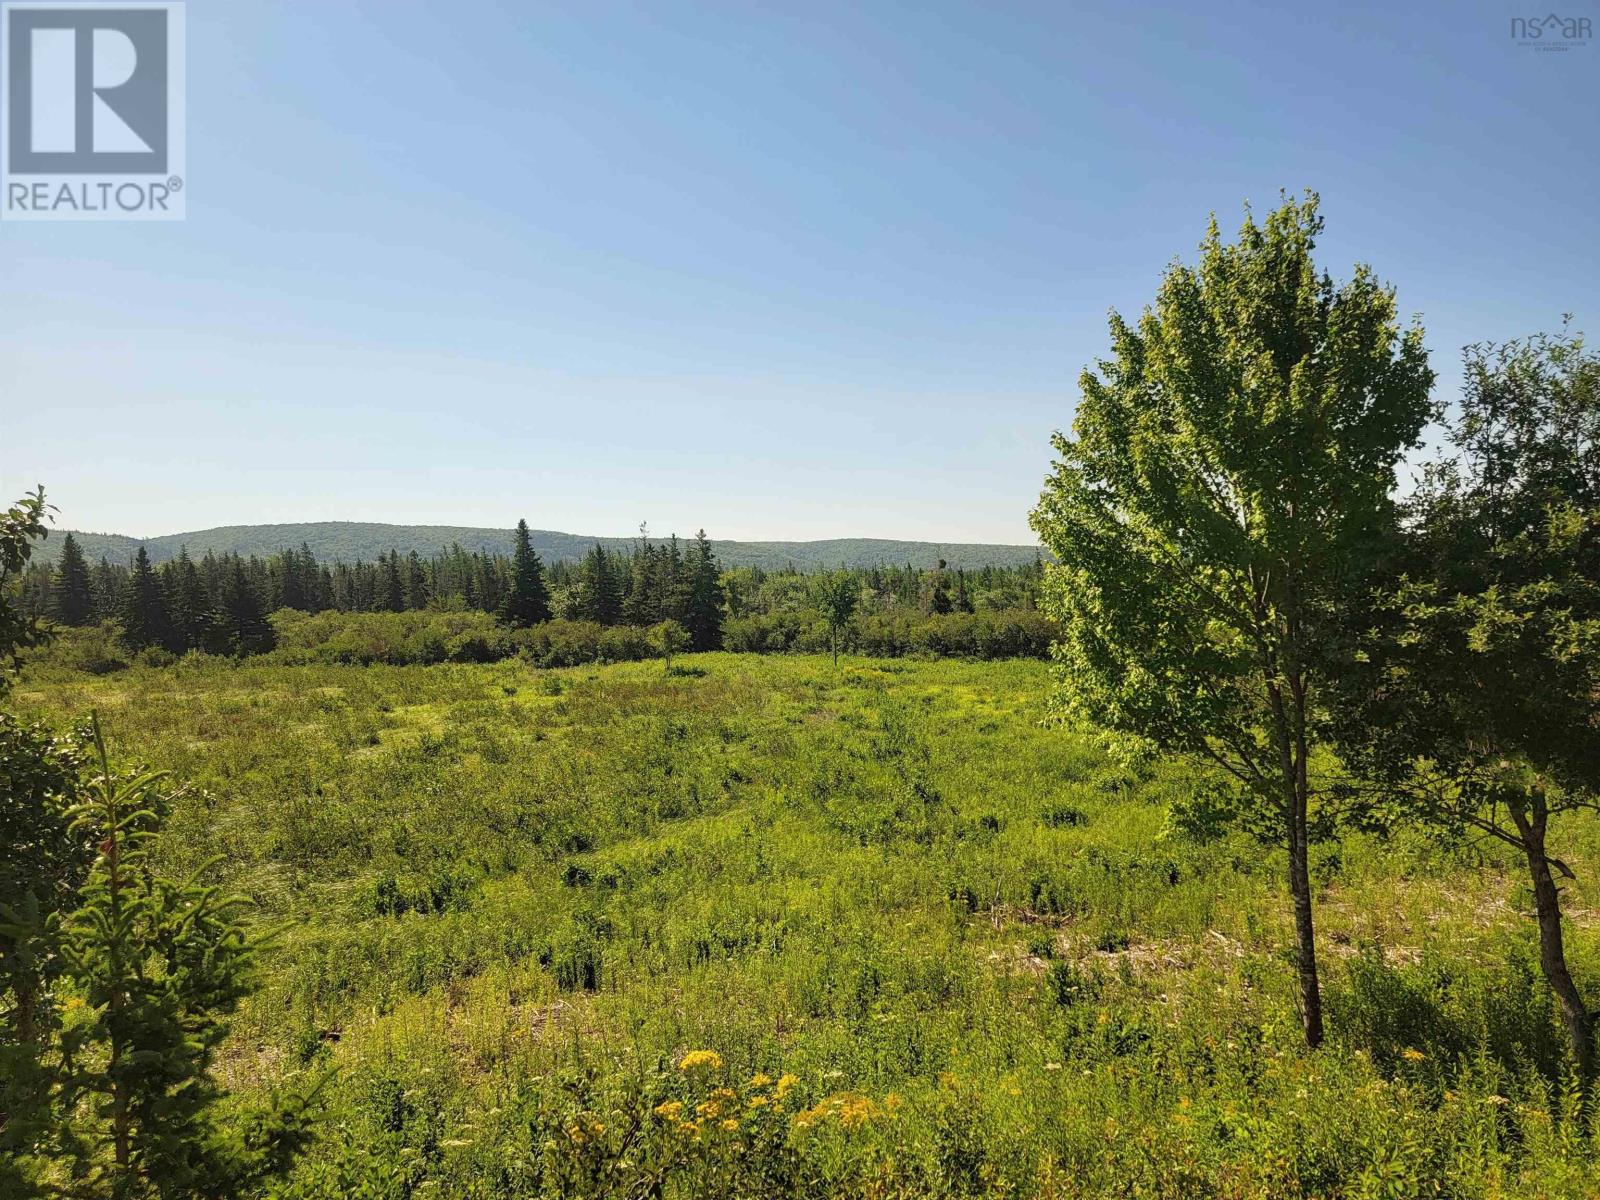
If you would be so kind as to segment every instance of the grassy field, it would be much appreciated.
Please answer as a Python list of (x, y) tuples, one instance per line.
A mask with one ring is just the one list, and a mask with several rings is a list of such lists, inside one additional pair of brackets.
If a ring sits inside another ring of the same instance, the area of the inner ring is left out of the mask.
[[(671, 676), (657, 662), (542, 672), (517, 663), (399, 668), (182, 665), (95, 677), (39, 668), (20, 682), (17, 708), (63, 723), (98, 709), (118, 757), (164, 767), (196, 788), (179, 805), (160, 854), (176, 866), (220, 856), (208, 873), (255, 899), (259, 921), (284, 928), (262, 957), (260, 989), (237, 1016), (223, 1071), (236, 1090), (271, 1086), (331, 1069), (322, 1138), (286, 1194), (333, 1197), (589, 1195), (1600, 1196), (1600, 1165), (1578, 1133), (1518, 875), (1492, 846), (1446, 854), (1424, 840), (1351, 837), (1316, 854), (1331, 1045), (1309, 1056), (1299, 1046), (1280, 858), (1235, 834), (1202, 842), (1168, 829), (1167, 805), (1197, 783), (1179, 764), (1133, 773), (1110, 762), (1092, 738), (1046, 725), (1049, 668), (1029, 662), (882, 661), (718, 654), (686, 657)], [(1581, 878), (1567, 893), (1573, 966), (1592, 996), (1600, 984), (1600, 822), (1569, 826), (1560, 850)]]

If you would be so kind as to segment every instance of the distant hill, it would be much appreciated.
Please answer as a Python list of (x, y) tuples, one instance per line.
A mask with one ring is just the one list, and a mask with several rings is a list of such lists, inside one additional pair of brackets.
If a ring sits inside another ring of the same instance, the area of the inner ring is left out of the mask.
[[(156, 563), (175, 557), (184, 545), (193, 558), (209, 552), (261, 556), (306, 544), (319, 561), (371, 560), (392, 550), (431, 556), (457, 544), (470, 551), (510, 553), (511, 529), (440, 526), (411, 526), (353, 522), (312, 523), (221, 527), (144, 539), (118, 534), (72, 531), (90, 561), (128, 562), (143, 543)], [(795, 542), (743, 542), (714, 539), (714, 548), (724, 566), (796, 567), (802, 569), (911, 563), (919, 567), (933, 567), (941, 557), (952, 567), (972, 568), (1033, 563), (1037, 548), (1023, 545), (938, 543), (862, 538)], [(609, 550), (630, 548), (635, 539), (585, 536), (547, 530), (532, 530), (533, 545), (546, 562), (579, 560), (597, 541)], [(38, 549), (38, 559), (53, 563), (66, 531), (56, 529)]]

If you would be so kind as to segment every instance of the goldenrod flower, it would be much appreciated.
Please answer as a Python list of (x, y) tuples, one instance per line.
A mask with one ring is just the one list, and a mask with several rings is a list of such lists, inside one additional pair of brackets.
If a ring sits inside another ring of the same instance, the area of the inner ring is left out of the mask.
[(670, 1120), (676, 1120), (681, 1114), (683, 1107), (682, 1101), (676, 1100), (670, 1100), (657, 1105), (654, 1110), (655, 1114)]
[(712, 1070), (720, 1070), (724, 1062), (719, 1053), (713, 1050), (692, 1050), (685, 1054), (679, 1065), (679, 1069), (683, 1071), (689, 1071), (702, 1067), (706, 1067)]
[(1414, 1048), (1408, 1047), (1401, 1052), (1401, 1057), (1412, 1062), (1418, 1062), (1424, 1060), (1426, 1056), (1423, 1052)]

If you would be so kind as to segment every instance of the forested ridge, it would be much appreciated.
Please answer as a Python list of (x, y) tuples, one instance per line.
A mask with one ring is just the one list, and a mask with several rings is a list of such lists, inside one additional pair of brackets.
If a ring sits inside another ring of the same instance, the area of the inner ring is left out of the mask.
[[(196, 558), (211, 553), (265, 558), (282, 551), (306, 549), (322, 562), (372, 561), (393, 551), (433, 558), (457, 548), (501, 556), (512, 552), (511, 529), (334, 521), (330, 522), (229, 526), (143, 538), (123, 534), (70, 530), (90, 561), (102, 558), (126, 566), (142, 544), (155, 564), (177, 557), (183, 549)], [(729, 567), (750, 566), (768, 570), (861, 567), (906, 563), (926, 569), (942, 560), (956, 568), (1028, 565), (1039, 551), (1036, 546), (977, 543), (946, 543), (878, 538), (840, 538), (804, 541), (717, 541), (718, 556)], [(546, 563), (578, 562), (597, 544), (614, 553), (627, 553), (637, 539), (630, 537), (598, 537), (533, 528), (531, 535), (534, 547)], [(58, 539), (39, 546), (37, 560), (50, 564), (60, 552)]]

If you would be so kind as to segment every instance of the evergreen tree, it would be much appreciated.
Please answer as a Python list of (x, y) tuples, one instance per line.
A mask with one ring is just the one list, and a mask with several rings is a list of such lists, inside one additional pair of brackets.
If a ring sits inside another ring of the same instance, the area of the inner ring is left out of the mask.
[(579, 609), (581, 617), (605, 625), (617, 624), (622, 614), (622, 597), (613, 559), (598, 542), (584, 560), (580, 574), (579, 591)]
[(550, 619), (549, 593), (544, 577), (543, 566), (532, 546), (530, 533), (525, 519), (520, 519), (516, 528), (510, 587), (500, 609), (501, 619), (514, 626), (527, 627)]
[(146, 548), (141, 545), (137, 552), (131, 573), (124, 587), (120, 616), (122, 624), (121, 640), (131, 650), (137, 652), (153, 646), (168, 646), (172, 637), (165, 596), (153, 569)]
[(163, 566), (162, 579), (166, 596), (174, 651), (180, 653), (200, 646), (204, 639), (204, 627), (210, 605), (199, 571), (189, 556), (186, 547), (181, 547), (178, 557)]
[(946, 575), (946, 561), (940, 558), (933, 574), (928, 606), (928, 612), (935, 614), (947, 614), (953, 610), (953, 603), (949, 592)]
[(88, 565), (80, 547), (70, 531), (66, 536), (56, 569), (53, 597), (53, 615), (61, 624), (75, 627), (89, 624), (93, 621), (94, 601)]
[(687, 627), (693, 649), (700, 652), (718, 649), (722, 646), (722, 626), (726, 604), (719, 566), (703, 528), (697, 534), (689, 555), (688, 578)]
[(655, 565), (656, 551), (648, 539), (646, 526), (640, 525), (641, 540), (630, 564), (629, 586), (624, 602), (623, 616), (627, 624), (640, 627), (654, 625), (661, 617), (654, 581), (657, 571)]
[(93, 597), (93, 620), (97, 622), (115, 619), (120, 614), (123, 591), (121, 576), (103, 555), (99, 562), (91, 571), (91, 585)]
[(266, 618), (260, 597), (252, 586), (242, 563), (235, 557), (221, 589), (219, 599), (207, 622), (205, 649), (210, 653), (230, 655), (247, 655), (267, 652), (275, 646), (275, 631)]
[(418, 553), (412, 549), (406, 563), (404, 584), (405, 598), (405, 608), (409, 610), (420, 610), (426, 607), (429, 597), (429, 591), (423, 567)]

